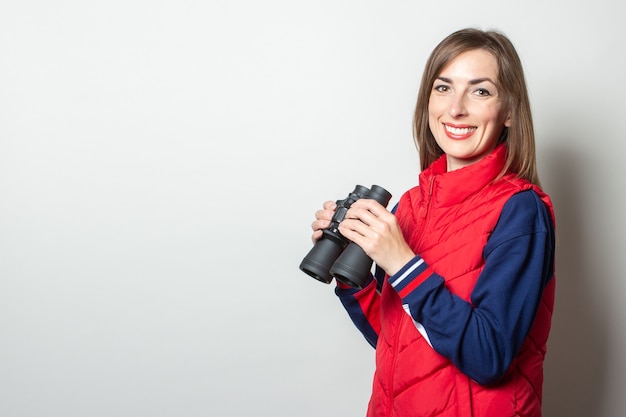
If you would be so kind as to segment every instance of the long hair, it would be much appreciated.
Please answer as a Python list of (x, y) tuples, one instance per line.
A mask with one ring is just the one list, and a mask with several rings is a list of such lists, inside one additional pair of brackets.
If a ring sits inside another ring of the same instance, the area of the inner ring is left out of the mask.
[(451, 61), (464, 52), (480, 49), (490, 52), (495, 58), (498, 64), (498, 85), (504, 96), (505, 104), (510, 112), (510, 127), (504, 127), (500, 140), (505, 141), (507, 146), (507, 158), (500, 176), (511, 172), (539, 186), (539, 179), (537, 175), (534, 131), (529, 99), (521, 61), (511, 41), (502, 33), (492, 30), (486, 31), (470, 28), (457, 31), (449, 35), (435, 47), (427, 61), (420, 85), (413, 122), (413, 135), (419, 154), (422, 171), (443, 154), (443, 150), (437, 144), (429, 126), (428, 104), (434, 81)]

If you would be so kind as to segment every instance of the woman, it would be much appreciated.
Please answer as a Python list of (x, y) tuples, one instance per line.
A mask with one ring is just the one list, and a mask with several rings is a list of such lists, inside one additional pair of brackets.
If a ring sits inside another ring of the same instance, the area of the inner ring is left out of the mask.
[[(360, 290), (337, 283), (336, 292), (357, 327), (376, 350), (376, 372), (367, 416), (473, 416), (477, 417), (540, 416), (544, 359), (554, 300), (554, 212), (549, 198), (540, 188), (536, 168), (533, 125), (521, 62), (511, 42), (499, 32), (464, 29), (447, 36), (431, 53), (423, 75), (414, 118), (414, 134), (421, 161), (419, 185), (404, 193), (392, 214), (374, 200), (360, 199), (351, 206), (340, 226), (340, 233), (363, 248), (376, 264), (378, 273)], [(318, 239), (331, 220), (335, 203), (326, 202), (313, 223), (313, 241)]]

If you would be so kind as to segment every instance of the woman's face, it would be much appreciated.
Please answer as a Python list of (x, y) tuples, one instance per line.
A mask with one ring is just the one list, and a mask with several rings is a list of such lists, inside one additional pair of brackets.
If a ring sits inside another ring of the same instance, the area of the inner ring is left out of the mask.
[(429, 119), (429, 126), (437, 143), (447, 156), (447, 169), (450, 171), (467, 166), (480, 160), (494, 149), (504, 127), (510, 125), (510, 115), (498, 88), (498, 66), (495, 58), (489, 51), (478, 49), (462, 53), (445, 66), (433, 83), (428, 105)]

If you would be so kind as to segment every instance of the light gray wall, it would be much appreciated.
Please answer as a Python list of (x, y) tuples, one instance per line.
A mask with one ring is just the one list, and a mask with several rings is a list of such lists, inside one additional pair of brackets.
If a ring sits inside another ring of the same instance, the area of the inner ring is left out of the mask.
[(325, 199), (342, 198), (357, 183), (382, 185), (393, 193), (392, 205), (417, 179), (418, 161), (411, 137), (411, 115), (424, 62), (434, 45), (453, 30), (468, 26), (501, 29), (513, 39), (524, 62), (535, 115), (540, 169), (545, 189), (553, 196), (558, 218), (558, 299), (546, 369), (545, 416), (618, 417), (626, 410), (626, 342), (624, 185), (626, 66), (623, 47), (626, 36), (618, 1), (568, 2), (453, 1), (449, 2), (295, 1), (39, 1), (0, 3), (0, 413), (3, 417), (86, 416), (363, 416), (373, 370), (373, 351), (351, 325), (329, 287), (299, 272), (298, 264), (309, 249), (312, 214)]

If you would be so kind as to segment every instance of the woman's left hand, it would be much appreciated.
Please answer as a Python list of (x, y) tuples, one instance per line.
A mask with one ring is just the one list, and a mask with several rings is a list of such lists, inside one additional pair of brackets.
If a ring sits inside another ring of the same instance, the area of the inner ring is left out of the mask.
[(414, 253), (406, 242), (398, 224), (396, 217), (374, 199), (360, 199), (352, 204), (345, 217), (339, 226), (339, 230), (343, 236), (359, 245), (373, 261), (390, 276), (396, 273), (414, 257)]

